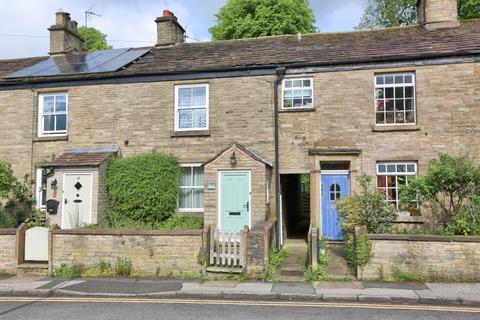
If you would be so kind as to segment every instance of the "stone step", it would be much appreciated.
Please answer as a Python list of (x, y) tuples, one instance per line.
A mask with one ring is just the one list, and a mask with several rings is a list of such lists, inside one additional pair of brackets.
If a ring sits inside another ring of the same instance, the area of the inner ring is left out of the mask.
[(207, 272), (210, 273), (226, 273), (239, 274), (243, 272), (243, 268), (241, 267), (223, 267), (211, 266), (207, 268)]
[(47, 277), (48, 275), (48, 263), (46, 262), (44, 263), (25, 263), (17, 265), (17, 276), (20, 277)]
[(304, 275), (305, 270), (280, 270), (279, 273), (282, 276), (290, 276), (303, 277)]
[(278, 281), (279, 282), (299, 283), (301, 283), (305, 282), (305, 280), (303, 274), (300, 276), (285, 276), (283, 275), (279, 276)]
[(305, 267), (303, 265), (295, 264), (284, 265), (286, 264), (282, 265), (279, 268), (280, 271), (304, 271), (305, 269)]

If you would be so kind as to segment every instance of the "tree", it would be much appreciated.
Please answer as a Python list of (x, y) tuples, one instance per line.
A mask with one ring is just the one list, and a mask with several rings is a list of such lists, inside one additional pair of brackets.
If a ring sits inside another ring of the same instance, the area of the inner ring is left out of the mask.
[[(417, 0), (369, 0), (368, 6), (367, 6), (359, 24), (356, 28), (362, 30), (404, 26), (415, 24), (417, 20), (416, 11), (416, 6)], [(458, 15), (461, 20), (466, 19), (480, 18), (480, 0), (458, 0)]]
[(108, 45), (106, 38), (106, 34), (104, 34), (100, 31), (92, 27), (87, 27), (83, 26), (78, 29), (78, 33), (83, 37), (85, 41), (86, 49), (89, 52), (100, 50), (108, 50), (112, 49), (112, 45)]
[(209, 29), (213, 40), (224, 40), (288, 34), (307, 33), (316, 32), (315, 19), (313, 12), (307, 0), (229, 0), (216, 15), (217, 23)]
[(438, 159), (430, 161), (427, 170), (423, 176), (409, 180), (408, 184), (401, 187), (400, 200), (407, 205), (413, 199), (417, 198), (419, 204), (428, 204), (439, 221), (436, 221), (445, 227), (458, 223), (460, 218), (464, 218), (468, 219), (467, 223), (472, 223), (476, 226), (480, 215), (480, 165), (476, 164), (472, 159), (466, 156), (461, 156), (441, 155)]

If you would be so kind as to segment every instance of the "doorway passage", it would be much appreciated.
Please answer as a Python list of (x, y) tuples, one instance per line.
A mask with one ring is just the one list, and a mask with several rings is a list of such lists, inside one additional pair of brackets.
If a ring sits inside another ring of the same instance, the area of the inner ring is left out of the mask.
[(310, 224), (310, 180), (309, 174), (285, 174), (281, 176), (280, 182), (281, 182), (283, 214), (285, 229), (288, 238), (305, 238), (307, 237)]

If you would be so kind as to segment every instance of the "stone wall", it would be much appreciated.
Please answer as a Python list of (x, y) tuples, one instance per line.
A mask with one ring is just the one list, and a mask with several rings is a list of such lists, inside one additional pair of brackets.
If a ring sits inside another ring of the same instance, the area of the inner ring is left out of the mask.
[(52, 236), (50, 270), (54, 270), (62, 264), (82, 264), (87, 266), (92, 265), (102, 260), (109, 262), (113, 265), (118, 258), (131, 259), (134, 270), (147, 273), (155, 273), (158, 269), (161, 273), (170, 272), (201, 272), (201, 267), (197, 261), (197, 257), (202, 247), (203, 231), (130, 231), (124, 230), (120, 231), (108, 230), (52, 230)]
[(380, 270), (383, 270), (384, 276), (390, 276), (394, 268), (418, 275), (435, 277), (436, 276), (447, 279), (451, 279), (480, 280), (480, 237), (450, 236), (427, 236), (405, 235), (368, 235), (372, 245), (372, 257), (369, 263), (363, 269), (363, 273), (359, 276), (364, 279), (378, 279)]
[(0, 229), (0, 273), (15, 274), (17, 266), (16, 241), (16, 229)]

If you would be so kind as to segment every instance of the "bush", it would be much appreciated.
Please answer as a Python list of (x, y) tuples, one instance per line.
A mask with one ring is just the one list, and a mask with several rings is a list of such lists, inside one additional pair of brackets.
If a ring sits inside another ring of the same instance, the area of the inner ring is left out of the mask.
[(413, 199), (418, 198), (418, 204), (430, 206), (432, 212), (437, 220), (436, 223), (452, 231), (456, 234), (474, 234), (479, 232), (480, 209), (480, 165), (476, 164), (472, 159), (466, 156), (460, 156), (442, 155), (436, 160), (430, 161), (426, 173), (419, 177), (410, 180), (408, 185), (403, 186), (400, 193), (402, 203), (407, 203)]
[(82, 273), (82, 277), (109, 277), (114, 275), (113, 269), (110, 263), (103, 260), (102, 260), (91, 267), (86, 268)]
[(128, 276), (132, 275), (133, 271), (133, 267), (132, 263), (130, 259), (122, 258), (117, 258), (117, 259), (114, 266), (114, 274), (117, 276)]
[(53, 272), (53, 276), (56, 277), (80, 277), (84, 271), (85, 269), (83, 265), (81, 264), (72, 264), (74, 265), (61, 264), (60, 267), (56, 268)]
[(355, 236), (353, 233), (348, 233), (345, 238), (345, 246), (344, 248), (345, 258), (350, 269), (353, 274), (356, 274), (358, 267), (362, 268), (369, 262), (372, 254), (371, 253), (372, 246), (370, 241), (368, 239), (365, 232), (361, 231), (360, 233)]
[(269, 257), (268, 265), (266, 269), (261, 277), (263, 281), (271, 280), (278, 268), (284, 260), (288, 257), (288, 253), (286, 249), (284, 248), (280, 248), (278, 249), (274, 249), (269, 252)]
[(47, 228), (49, 227), (49, 223), (46, 218), (46, 212), (39, 209), (35, 209), (31, 218), (26, 219), (25, 222), (27, 228), (39, 227), (43, 227)]
[(0, 160), (0, 228), (11, 228), (15, 227), (31, 215), (34, 202), (34, 198), (30, 187), (31, 181), (29, 181), (28, 176), (25, 177), (25, 181), (23, 182), (18, 181), (14, 176), (10, 166), (6, 163)]
[(107, 215), (108, 222), (112, 225), (134, 222), (150, 225), (161, 222), (169, 218), (175, 211), (179, 192), (178, 177), (180, 173), (178, 161), (172, 156), (160, 153), (150, 153), (122, 158), (113, 159), (110, 163), (107, 169), (107, 186), (109, 202), (109, 211)]
[(316, 270), (315, 271), (311, 265), (306, 269), (306, 270), (304, 274), (305, 280), (309, 282), (318, 281), (323, 281), (327, 279), (327, 275), (326, 270), (328, 263), (328, 259), (327, 255), (323, 254), (322, 253), (319, 257), (318, 265)]
[[(182, 216), (174, 214), (166, 220), (158, 223), (147, 223), (140, 221), (136, 221), (124, 219), (120, 220), (114, 220), (107, 216), (107, 220), (112, 221), (107, 225), (90, 225), (82, 227), (82, 229), (97, 229), (106, 228), (125, 229), (158, 230), (199, 230), (203, 229), (204, 223), (202, 217), (198, 217), (190, 216), (186, 215)], [(107, 215), (111, 214), (110, 211)]]
[(354, 232), (354, 228), (358, 226), (364, 226), (368, 233), (382, 233), (389, 232), (396, 217), (396, 208), (385, 202), (385, 195), (379, 192), (375, 189), (370, 188), (372, 178), (364, 173), (356, 178), (362, 190), (360, 194), (355, 194), (349, 197), (341, 198), (337, 201), (336, 206), (337, 212), (341, 220), (341, 226), (346, 233)]

